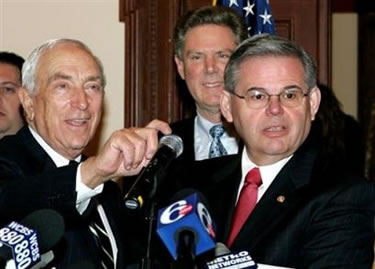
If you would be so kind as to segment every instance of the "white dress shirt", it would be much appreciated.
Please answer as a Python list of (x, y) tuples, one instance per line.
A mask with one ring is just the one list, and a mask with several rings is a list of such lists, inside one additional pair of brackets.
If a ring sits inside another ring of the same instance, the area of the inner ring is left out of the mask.
[[(102, 184), (93, 189), (87, 186), (82, 182), (81, 175), (81, 165), (80, 163), (77, 170), (76, 179), (76, 190), (77, 194), (76, 207), (77, 211), (81, 214), (86, 210), (92, 197), (96, 196), (102, 192), (105, 184)], [(57, 167), (68, 166), (70, 161), (58, 153), (48, 145), (40, 135), (29, 126), (32, 135), (53, 161)], [(114, 235), (110, 226), (104, 210), (100, 203), (97, 208), (97, 209), (101, 218), (110, 240), (112, 249), (113, 251), (114, 263), (116, 266), (117, 254), (118, 250)], [(82, 157), (81, 155), (74, 160), (79, 163)]]
[(242, 176), (237, 195), (237, 201), (238, 201), (240, 193), (245, 181), (245, 177), (250, 170), (256, 167), (259, 168), (262, 180), (262, 185), (258, 187), (258, 191), (257, 202), (258, 202), (269, 187), (280, 171), (293, 155), (279, 161), (270, 165), (262, 166), (258, 166), (251, 161), (248, 157), (245, 146), (242, 153), (241, 163), (242, 171)]
[[(218, 123), (213, 123), (209, 121), (204, 118), (197, 112), (197, 116), (195, 117), (194, 126), (194, 138), (195, 160), (201, 160), (208, 159), (210, 146), (213, 140), (212, 136), (209, 133), (210, 129)], [(222, 143), (228, 154), (228, 155), (232, 154), (236, 154), (238, 151), (238, 142), (236, 138), (229, 136), (227, 132), (224, 132), (223, 136), (220, 139)]]

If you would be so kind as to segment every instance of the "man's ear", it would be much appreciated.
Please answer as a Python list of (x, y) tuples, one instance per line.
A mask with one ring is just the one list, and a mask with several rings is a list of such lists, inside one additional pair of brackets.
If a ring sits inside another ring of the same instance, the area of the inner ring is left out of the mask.
[(221, 112), (225, 119), (229, 122), (233, 122), (232, 112), (231, 105), (231, 97), (229, 92), (225, 90), (224, 90), (221, 96), (220, 103)]
[(318, 111), (321, 99), (321, 93), (319, 88), (317, 87), (313, 87), (315, 88), (311, 89), (310, 96), (309, 101), (310, 99), (310, 106), (311, 112), (310, 110), (311, 116), (311, 120), (314, 120), (315, 118), (315, 116)]
[(175, 54), (174, 58), (177, 68), (177, 70), (180, 76), (184, 81), (185, 79), (184, 64), (183, 60), (182, 60), (176, 55)]
[(26, 121), (29, 123), (34, 120), (35, 113), (34, 112), (34, 102), (33, 98), (29, 95), (28, 91), (23, 87), (21, 87), (18, 91), (18, 96), (24, 110)]

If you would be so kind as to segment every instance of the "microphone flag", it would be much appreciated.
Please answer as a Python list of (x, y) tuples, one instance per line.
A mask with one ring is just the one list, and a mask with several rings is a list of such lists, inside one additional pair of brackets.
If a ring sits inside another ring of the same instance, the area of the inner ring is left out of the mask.
[(215, 226), (209, 213), (199, 196), (198, 193), (194, 193), (182, 199), (181, 199), (166, 207), (161, 209), (158, 212), (157, 225), (157, 233), (167, 248), (171, 255), (176, 261), (177, 257), (177, 248), (180, 234), (189, 230), (194, 235), (195, 247), (195, 255), (197, 256), (207, 251), (215, 248), (216, 244), (215, 237)]

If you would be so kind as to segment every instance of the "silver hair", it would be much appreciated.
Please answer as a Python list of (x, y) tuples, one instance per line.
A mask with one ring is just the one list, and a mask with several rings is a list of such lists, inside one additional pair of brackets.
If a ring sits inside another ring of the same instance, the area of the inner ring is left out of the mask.
[(287, 56), (294, 57), (302, 63), (304, 70), (304, 80), (309, 90), (310, 90), (316, 86), (316, 66), (312, 57), (301, 47), (289, 40), (278, 36), (266, 34), (260, 34), (249, 38), (239, 45), (231, 56), (226, 66), (224, 76), (225, 89), (230, 92), (234, 92), (238, 81), (239, 67), (244, 61), (252, 57), (275, 56)]
[(36, 95), (38, 91), (38, 87), (36, 84), (37, 77), (36, 71), (38, 63), (40, 58), (43, 53), (59, 44), (66, 43), (71, 43), (75, 44), (90, 54), (93, 58), (99, 68), (102, 80), (103, 88), (104, 88), (106, 84), (106, 80), (102, 63), (98, 57), (94, 55), (90, 49), (82, 42), (78, 40), (66, 38), (60, 38), (48, 40), (33, 50), (32, 52), (26, 60), (23, 66), (22, 71), (22, 85), (26, 88), (30, 95)]

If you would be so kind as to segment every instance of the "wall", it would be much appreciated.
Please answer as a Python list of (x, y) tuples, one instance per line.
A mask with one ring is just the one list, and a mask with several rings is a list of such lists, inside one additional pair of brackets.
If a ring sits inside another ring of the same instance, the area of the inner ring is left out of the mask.
[[(97, 143), (102, 144), (107, 137), (115, 130), (123, 127), (124, 95), (123, 91), (124, 87), (123, 75), (124, 71), (124, 24), (119, 21), (119, 0), (4, 0), (0, 0), (0, 50), (13, 51), (26, 58), (32, 50), (41, 43), (51, 38), (66, 37), (78, 39), (87, 44), (98, 57), (102, 60), (108, 83), (106, 88), (105, 107), (101, 132), (97, 137)], [(94, 142), (89, 153), (95, 151)]]
[(334, 13), (332, 17), (332, 87), (343, 106), (344, 111), (356, 117), (357, 117), (357, 91), (358, 87), (357, 82), (357, 39), (358, 15), (355, 13)]

